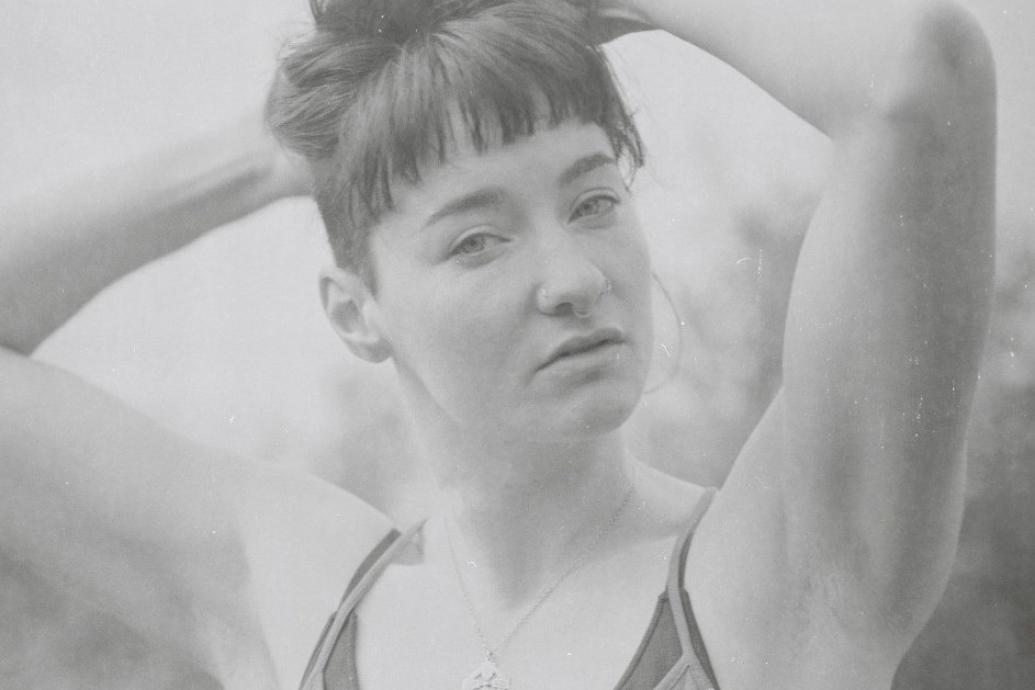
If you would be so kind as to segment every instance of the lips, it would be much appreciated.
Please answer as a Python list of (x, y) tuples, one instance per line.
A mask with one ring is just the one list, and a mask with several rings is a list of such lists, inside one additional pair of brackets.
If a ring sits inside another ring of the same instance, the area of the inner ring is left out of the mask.
[(610, 345), (616, 345), (623, 342), (623, 334), (617, 328), (600, 328), (586, 334), (582, 334), (566, 339), (550, 352), (542, 368), (548, 367), (558, 362), (577, 355), (590, 353), (600, 348)]

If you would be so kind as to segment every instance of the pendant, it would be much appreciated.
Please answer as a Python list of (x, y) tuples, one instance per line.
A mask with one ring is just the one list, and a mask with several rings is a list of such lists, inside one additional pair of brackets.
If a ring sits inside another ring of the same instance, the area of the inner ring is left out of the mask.
[(498, 669), (492, 658), (487, 658), (479, 667), (479, 668), (466, 678), (462, 685), (461, 690), (510, 690), (510, 679)]

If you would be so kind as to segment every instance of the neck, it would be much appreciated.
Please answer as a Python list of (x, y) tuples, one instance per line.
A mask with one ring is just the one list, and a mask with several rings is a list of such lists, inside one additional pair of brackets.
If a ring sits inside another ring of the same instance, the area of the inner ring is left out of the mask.
[(428, 545), (440, 559), (450, 558), (449, 539), (456, 554), (456, 567), (474, 598), (481, 602), (494, 602), (501, 610), (521, 608), (590, 549), (606, 546), (595, 542), (631, 488), (622, 436), (615, 432), (592, 438), (562, 443), (506, 442), (460, 434), (421, 439), (439, 486), (436, 514), (428, 526)]

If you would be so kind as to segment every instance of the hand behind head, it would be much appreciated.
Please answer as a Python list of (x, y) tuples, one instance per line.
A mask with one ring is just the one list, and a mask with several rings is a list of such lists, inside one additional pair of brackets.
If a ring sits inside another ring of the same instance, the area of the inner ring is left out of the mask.
[[(456, 11), (457, 7), (490, 6), (523, 1), (516, 0), (310, 0), (314, 15), (318, 23), (333, 24), (358, 37), (376, 34), (402, 43), (442, 16)], [(648, 22), (621, 0), (565, 0), (568, 4), (584, 15), (598, 44), (602, 44), (628, 33), (652, 29)]]
[(603, 44), (627, 34), (654, 29), (647, 19), (631, 8), (621, 0), (569, 0), (570, 3), (582, 9), (585, 13), (593, 34), (598, 44)]

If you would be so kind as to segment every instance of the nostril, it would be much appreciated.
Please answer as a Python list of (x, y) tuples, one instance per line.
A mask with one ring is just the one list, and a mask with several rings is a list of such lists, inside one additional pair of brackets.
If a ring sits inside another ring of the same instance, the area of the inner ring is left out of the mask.
[(554, 286), (543, 285), (538, 288), (536, 294), (536, 300), (539, 310), (547, 314), (569, 314), (581, 319), (590, 317), (594, 310), (605, 294), (613, 290), (611, 282), (598, 272), (598, 278), (590, 280), (582, 280), (568, 285)]
[(573, 315), (577, 318), (583, 319), (587, 318), (591, 315), (591, 311), (588, 308), (584, 311), (580, 310), (576, 305), (572, 305), (572, 311)]

